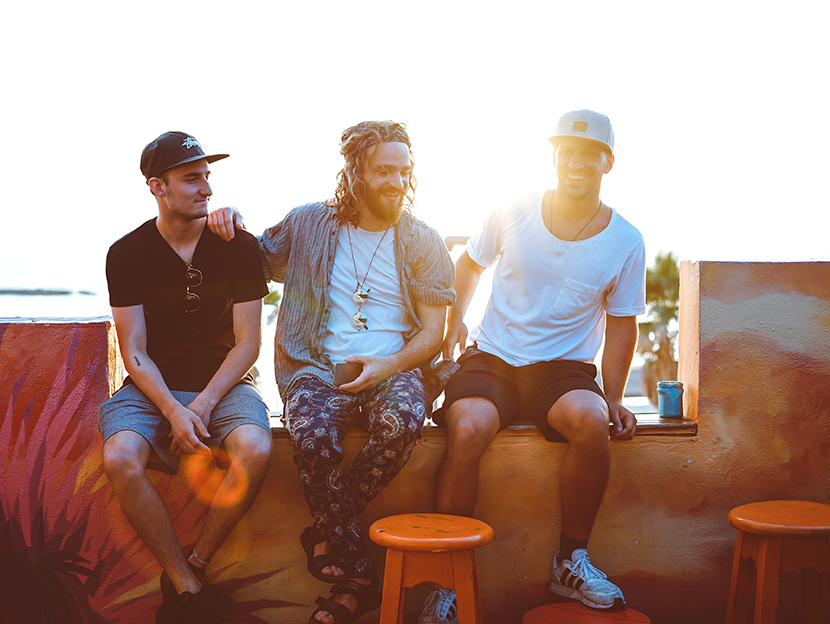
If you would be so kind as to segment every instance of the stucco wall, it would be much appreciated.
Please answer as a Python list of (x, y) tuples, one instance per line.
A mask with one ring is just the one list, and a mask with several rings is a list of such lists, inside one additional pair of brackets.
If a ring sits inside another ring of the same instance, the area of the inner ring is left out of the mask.
[[(629, 603), (659, 624), (705, 624), (723, 620), (735, 532), (726, 523), (726, 513), (738, 504), (761, 499), (798, 498), (830, 503), (830, 264), (700, 263), (682, 263), (680, 376), (686, 386), (686, 413), (700, 423), (697, 437), (639, 437), (628, 443), (614, 443), (611, 483), (590, 546), (593, 560), (622, 587)], [(158, 567), (124, 519), (101, 468), (97, 410), (118, 380), (114, 333), (108, 320), (43, 324), (0, 321), (0, 500), (3, 524), (0, 545), (0, 615), (10, 621), (16, 599), (28, 609), (61, 608), (78, 622), (150, 622), (158, 605)], [(497, 539), (478, 553), (487, 624), (518, 623), (524, 610), (553, 600), (546, 588), (550, 562), (558, 540), (558, 475), (566, 445), (546, 443), (536, 432), (501, 433), (484, 458), (478, 515), (493, 526)], [(228, 622), (306, 623), (314, 598), (328, 587), (308, 576), (297, 535), (310, 519), (298, 487), (288, 438), (281, 431), (275, 435), (272, 465), (261, 496), (211, 564), (212, 579), (232, 593), (236, 603)], [(433, 477), (445, 443), (442, 431), (428, 431), (402, 474), (366, 511), (366, 523), (392, 513), (430, 510)], [(151, 476), (172, 512), (183, 545), (195, 542), (212, 485), (205, 475)], [(799, 622), (797, 583), (784, 579), (780, 622)], [(352, 457), (365, 438), (356, 432), (346, 442)], [(416, 616), (421, 606), (413, 599), (407, 611)], [(363, 624), (377, 622), (377, 611), (362, 618)]]

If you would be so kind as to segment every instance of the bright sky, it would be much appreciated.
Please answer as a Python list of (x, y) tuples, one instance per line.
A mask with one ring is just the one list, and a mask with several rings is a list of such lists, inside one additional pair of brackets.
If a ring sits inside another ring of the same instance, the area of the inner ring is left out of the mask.
[(586, 107), (609, 114), (616, 132), (616, 165), (603, 184), (602, 198), (642, 230), (651, 255), (664, 248), (684, 259), (830, 259), (825, 160), (830, 140), (828, 2), (559, 2), (551, 0), (497, 2), (252, 2), (178, 1), (106, 2), (6, 2), (0, 23), (3, 232), (0, 244), (0, 286), (104, 288), (104, 256), (110, 243), (157, 213), (138, 167), (141, 148), (164, 130), (181, 130), (194, 134), (208, 152), (229, 152), (232, 158), (213, 164), (213, 206), (238, 205), (255, 234), (278, 221), (292, 206), (331, 196), (341, 161), (337, 146), (342, 129), (365, 119), (389, 118), (406, 123), (413, 141), (418, 181), (416, 213), (445, 235), (470, 234), (486, 211), (503, 201), (554, 184), (549, 137), (561, 112)]

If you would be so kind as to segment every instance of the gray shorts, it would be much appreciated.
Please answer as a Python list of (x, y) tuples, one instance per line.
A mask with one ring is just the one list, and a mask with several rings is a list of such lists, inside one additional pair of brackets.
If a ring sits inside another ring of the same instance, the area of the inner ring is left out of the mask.
[[(126, 430), (138, 433), (149, 442), (161, 462), (152, 455), (147, 466), (174, 475), (177, 471), (179, 458), (170, 452), (171, 439), (169, 435), (171, 427), (158, 408), (133, 384), (127, 384), (100, 406), (99, 430), (105, 442), (113, 434)], [(211, 437), (203, 442), (213, 450), (219, 448), (228, 434), (240, 425), (251, 424), (260, 426), (271, 434), (268, 410), (257, 389), (247, 383), (238, 383), (222, 398), (213, 410), (208, 428)], [(170, 391), (174, 398), (186, 406), (198, 396), (198, 392)]]

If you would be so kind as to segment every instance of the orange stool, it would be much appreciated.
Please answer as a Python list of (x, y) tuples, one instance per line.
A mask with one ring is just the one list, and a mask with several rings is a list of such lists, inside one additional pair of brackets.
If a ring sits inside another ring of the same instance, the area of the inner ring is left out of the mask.
[(738, 530), (733, 563), (726, 617), (727, 624), (738, 623), (744, 624), (748, 613), (752, 574), (752, 567), (748, 560), (753, 559), (757, 571), (754, 619), (755, 624), (775, 623), (777, 616), (779, 577), (802, 567), (802, 585), (806, 610), (811, 624), (819, 624), (827, 621), (822, 619), (822, 584), (820, 573), (830, 573), (830, 506), (808, 501), (770, 501), (746, 504), (732, 509), (728, 515), (729, 524)]
[(608, 610), (599, 610), (590, 608), (578, 602), (565, 602), (554, 604), (542, 605), (529, 611), (522, 616), (521, 624), (611, 624), (623, 622), (642, 624), (650, 624), (650, 619), (638, 611), (627, 608)]
[(475, 553), (475, 549), (490, 542), (493, 537), (492, 528), (483, 522), (471, 518), (442, 514), (402, 514), (381, 519), (372, 524), (369, 533), (373, 541), (387, 548), (380, 620), (380, 624), (399, 624), (403, 622), (405, 591), (425, 582), (435, 583), (447, 589), (455, 589), (459, 624), (482, 624), (483, 620)]

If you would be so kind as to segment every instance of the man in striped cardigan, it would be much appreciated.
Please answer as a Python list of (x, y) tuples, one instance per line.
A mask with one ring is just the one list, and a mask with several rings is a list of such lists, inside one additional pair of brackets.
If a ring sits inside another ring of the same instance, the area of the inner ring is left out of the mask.
[[(312, 619), (327, 624), (347, 624), (379, 605), (378, 576), (356, 519), (370, 501), (402, 469), (421, 434), (421, 428), (432, 399), (442, 385), (433, 378), (429, 364), (440, 351), (447, 306), (454, 302), (454, 268), (446, 248), (437, 232), (413, 216), (408, 208), (415, 188), (410, 140), (402, 123), (371, 121), (348, 128), (342, 135), (341, 152), (345, 160), (334, 199), (296, 207), (279, 223), (265, 231), (259, 241), (267, 279), (285, 284), (275, 337), (275, 368), (302, 488), (314, 521), (300, 538), (308, 556), (309, 572), (317, 579), (335, 583), (331, 598), (320, 598)], [(342, 440), (351, 421), (365, 420), (370, 438), (347, 472), (342, 467)], [(210, 221), (219, 234), (231, 235), (238, 216), (232, 209), (214, 212)]]

